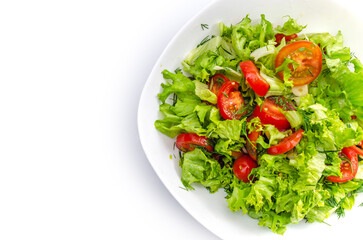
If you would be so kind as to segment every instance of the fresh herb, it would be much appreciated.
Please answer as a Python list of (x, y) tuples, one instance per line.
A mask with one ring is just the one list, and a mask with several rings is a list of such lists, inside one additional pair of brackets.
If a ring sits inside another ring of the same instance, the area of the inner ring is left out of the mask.
[(201, 26), (202, 30), (209, 29), (209, 28), (208, 24), (201, 24)]
[(176, 94), (173, 94), (172, 97), (172, 106), (176, 106), (175, 105), (177, 102), (178, 98)]
[(298, 109), (298, 112), (302, 115), (303, 121), (304, 130), (307, 131), (311, 129), (310, 117), (309, 116), (304, 110)]
[(241, 119), (247, 117), (252, 114), (253, 110), (254, 112), (254, 107), (248, 104), (247, 103), (244, 107), (240, 107), (238, 110), (234, 112), (233, 117), (240, 114), (244, 114), (239, 118)]
[(325, 77), (328, 76), (331, 72), (329, 68), (325, 68), (327, 69), (322, 70), (321, 75)]
[(334, 197), (333, 196), (331, 197), (330, 198), (326, 200), (326, 202), (330, 207), (335, 208), (338, 204), (338, 203)]
[(339, 152), (342, 150), (326, 150), (320, 151), (322, 150), (317, 150), (317, 152), (326, 154), (329, 153)]
[(345, 209), (341, 206), (339, 206), (336, 210), (335, 212), (337, 213), (339, 219), (340, 218), (345, 216)]
[(349, 158), (342, 154), (340, 158), (346, 162), (349, 163), (351, 170), (352, 174), (353, 172), (353, 167), (351, 162)]
[(201, 46), (207, 42), (212, 38), (208, 35), (209, 36), (207, 36), (204, 38), (202, 40), (197, 46), (197, 47)]
[(296, 108), (293, 102), (288, 98), (280, 96), (273, 96), (268, 98), (274, 102), (274, 103), (280, 107), (285, 111), (295, 111), (296, 109)]
[(232, 53), (227, 50), (221, 45), (217, 48), (217, 49), (220, 54), (221, 54), (220, 50), (222, 49), (223, 51), (230, 55), (232, 55)]
[(177, 75), (177, 73), (181, 73), (181, 71), (182, 71), (180, 67), (179, 67), (173, 71), (176, 73)]
[(311, 75), (313, 78), (314, 76), (310, 69), (308, 69), (308, 71)]

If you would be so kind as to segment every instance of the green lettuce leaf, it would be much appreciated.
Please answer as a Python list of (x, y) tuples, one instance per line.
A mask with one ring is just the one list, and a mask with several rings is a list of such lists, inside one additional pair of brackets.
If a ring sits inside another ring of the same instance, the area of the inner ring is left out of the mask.
[(274, 33), (273, 28), (271, 23), (265, 19), (265, 15), (261, 14), (261, 20), (260, 24), (252, 25), (251, 23), (251, 19), (247, 16), (240, 22), (232, 27), (231, 34), (231, 39), (232, 45), (238, 57), (242, 60), (248, 60), (249, 56), (250, 56), (251, 52), (263, 46), (272, 45), (274, 38)]
[(183, 92), (192, 93), (193, 95), (195, 88), (195, 84), (187, 77), (180, 72), (178, 72), (174, 74), (167, 70), (164, 70), (162, 73), (164, 78), (167, 79), (172, 80), (172, 83), (168, 82), (166, 84), (162, 83), (161, 85), (163, 89), (162, 94), (161, 92), (158, 96), (159, 98), (163, 104), (170, 94), (175, 93), (179, 93)]
[(275, 30), (276, 30), (277, 33), (280, 33), (286, 35), (286, 36), (298, 33), (302, 31), (306, 26), (299, 25), (296, 20), (290, 17), (290, 16), (286, 16), (288, 17), (288, 20), (282, 25), (284, 26), (277, 26)]
[(243, 121), (242, 121), (234, 119), (233, 120), (229, 120), (221, 121), (219, 122), (215, 131), (222, 139), (240, 140), (241, 136), (242, 126)]
[(195, 94), (202, 100), (207, 101), (213, 104), (216, 104), (217, 102), (217, 96), (212, 92), (208, 89), (208, 85), (200, 82), (198, 81), (193, 81), (196, 87), (195, 90)]
[(229, 169), (225, 168), (222, 169), (219, 163), (215, 159), (207, 157), (201, 149), (197, 148), (195, 150), (185, 153), (181, 161), (182, 175), (181, 180), (184, 186), (188, 189), (195, 189), (190, 185), (193, 183), (200, 183), (204, 186), (208, 188), (212, 193), (217, 191), (219, 188), (223, 187), (231, 181), (233, 174)]

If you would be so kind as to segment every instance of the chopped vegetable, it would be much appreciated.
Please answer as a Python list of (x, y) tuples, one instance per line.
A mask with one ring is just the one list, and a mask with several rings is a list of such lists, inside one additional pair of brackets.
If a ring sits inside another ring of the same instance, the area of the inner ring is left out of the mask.
[[(255, 25), (247, 15), (238, 23), (229, 27), (219, 22), (220, 35), (205, 37), (195, 49), (191, 50), (182, 63), (184, 74), (180, 69), (174, 73), (164, 70), (163, 75), (167, 82), (161, 85), (163, 91), (158, 95), (160, 102), (160, 111), (163, 117), (155, 122), (156, 129), (172, 138), (176, 137), (176, 146), (180, 151), (181, 181), (186, 189), (193, 189), (194, 184), (200, 184), (213, 193), (221, 189), (225, 190), (228, 206), (232, 212), (242, 211), (251, 217), (259, 220), (259, 225), (269, 227), (274, 233), (283, 234), (287, 226), (304, 220), (308, 222), (322, 222), (334, 212), (340, 217), (353, 206), (355, 197), (363, 188), (363, 164), (358, 162), (363, 153), (363, 66), (344, 44), (341, 32), (334, 36), (328, 33), (299, 34), (306, 26), (299, 25), (295, 19), (289, 17), (283, 25), (275, 27), (261, 14), (261, 21)], [(205, 31), (211, 26), (201, 23), (201, 30)]]

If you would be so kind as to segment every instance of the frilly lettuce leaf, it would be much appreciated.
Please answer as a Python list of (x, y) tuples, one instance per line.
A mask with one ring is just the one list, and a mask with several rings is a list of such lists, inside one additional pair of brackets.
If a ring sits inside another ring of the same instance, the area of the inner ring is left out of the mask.
[(165, 70), (162, 72), (164, 79), (170, 80), (173, 82), (167, 82), (166, 84), (162, 83), (161, 85), (163, 89), (162, 94), (161, 92), (158, 96), (162, 103), (165, 103), (165, 101), (169, 96), (170, 94), (175, 93), (180, 93), (184, 92), (189, 93), (193, 93), (195, 89), (195, 84), (187, 77), (180, 72), (178, 72), (174, 74), (167, 70)]
[(200, 183), (204, 186), (208, 188), (212, 193), (217, 191), (219, 188), (223, 187), (230, 182), (233, 177), (232, 171), (226, 168), (221, 168), (220, 164), (214, 159), (209, 157), (200, 149), (196, 148), (195, 150), (185, 153), (182, 158), (180, 163), (182, 170), (182, 175), (181, 180), (184, 186), (188, 189), (195, 189), (190, 185), (193, 183)]
[(200, 82), (198, 81), (193, 81), (196, 87), (195, 90), (195, 94), (202, 100), (207, 101), (213, 104), (216, 104), (217, 102), (217, 96), (212, 92), (208, 89), (208, 85)]
[(306, 29), (306, 25), (304, 26), (298, 24), (297, 21), (289, 16), (288, 17), (287, 15), (288, 19), (283, 25), (284, 26), (277, 26), (275, 29), (277, 33), (280, 33), (286, 35), (286, 36), (294, 34), (301, 32), (305, 27)]

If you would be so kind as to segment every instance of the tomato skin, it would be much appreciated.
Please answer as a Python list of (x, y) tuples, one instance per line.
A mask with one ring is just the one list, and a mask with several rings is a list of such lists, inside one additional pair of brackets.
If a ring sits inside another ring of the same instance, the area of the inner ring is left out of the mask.
[(219, 109), (221, 116), (225, 119), (239, 119), (244, 115), (246, 111), (240, 114), (236, 114), (236, 113), (240, 108), (244, 107), (244, 100), (240, 91), (238, 91), (239, 83), (238, 83), (234, 81), (229, 81), (225, 83), (219, 91), (217, 98), (217, 105)]
[(279, 107), (267, 98), (262, 105), (263, 106), (256, 106), (254, 111), (252, 115), (254, 117), (258, 117), (260, 120), (262, 124), (269, 124), (273, 125), (280, 131), (282, 131), (290, 128), (290, 124), (283, 113), (281, 111)]
[(247, 176), (251, 173), (252, 169), (258, 167), (257, 163), (251, 159), (248, 155), (244, 155), (235, 160), (233, 167), (233, 171), (236, 177), (240, 180), (247, 183), (248, 182), (251, 180)]
[(250, 157), (255, 161), (257, 161), (257, 146), (256, 142), (258, 138), (260, 135), (260, 131), (254, 131), (249, 134), (248, 135), (247, 146), (247, 150)]
[(276, 47), (280, 45), (283, 38), (285, 38), (285, 41), (288, 42), (292, 40), (293, 39), (297, 38), (298, 36), (297, 34), (287, 35), (282, 34), (278, 33), (276, 34), (275, 35), (275, 39), (276, 45), (275, 45)]
[[(317, 78), (321, 71), (322, 65), (322, 53), (320, 47), (314, 43), (307, 41), (303, 40), (290, 43), (283, 47), (278, 53), (275, 60), (275, 68), (281, 66), (286, 57), (294, 60), (301, 65), (294, 70), (292, 71), (292, 74), (290, 78), (295, 86), (299, 86), (307, 84), (311, 82)], [(277, 72), (283, 80), (283, 71)]]
[(222, 74), (219, 73), (214, 75), (209, 79), (208, 86), (209, 90), (211, 91), (218, 96), (219, 91), (225, 82), (231, 81), (229, 79)]
[(362, 155), (363, 157), (363, 149), (360, 148), (356, 146), (352, 146), (351, 148), (359, 155)]
[(244, 61), (239, 63), (241, 70), (247, 81), (251, 87), (255, 92), (258, 95), (264, 97), (268, 91), (270, 86), (268, 82), (260, 75), (259, 71), (255, 65), (252, 61)]
[(291, 135), (285, 138), (280, 142), (278, 144), (271, 147), (267, 149), (267, 153), (271, 155), (277, 155), (285, 153), (289, 151), (295, 147), (300, 141), (303, 136), (304, 130), (302, 129), (300, 129)]
[(205, 136), (200, 136), (194, 133), (184, 133), (179, 135), (178, 134), (176, 141), (176, 147), (180, 150), (184, 152), (186, 152), (194, 150), (196, 148), (196, 144), (198, 146), (205, 147), (208, 151), (213, 152), (213, 148), (208, 142), (208, 138), (204, 137)]
[(342, 149), (342, 153), (350, 160), (350, 165), (348, 162), (343, 160), (342, 164), (341, 164), (340, 168), (342, 175), (342, 177), (332, 175), (327, 177), (327, 180), (334, 182), (341, 183), (346, 182), (353, 179), (356, 175), (358, 170), (358, 158), (357, 154), (353, 148), (351, 147), (347, 147)]

